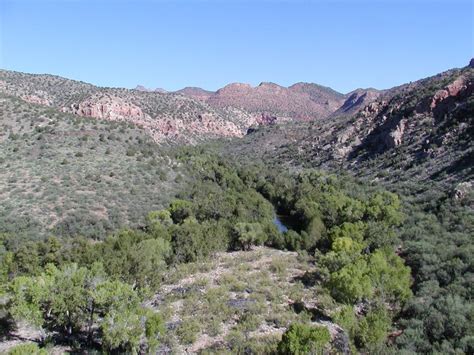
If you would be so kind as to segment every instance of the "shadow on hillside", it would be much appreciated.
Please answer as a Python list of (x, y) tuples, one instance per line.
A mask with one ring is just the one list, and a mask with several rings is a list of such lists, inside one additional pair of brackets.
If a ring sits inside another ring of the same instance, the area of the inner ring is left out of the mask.
[(0, 317), (0, 341), (6, 339), (4, 338), (10, 337), (15, 328), (15, 325), (13, 321), (6, 314), (2, 314)]
[(441, 178), (445, 175), (450, 175), (454, 174), (459, 175), (463, 175), (463, 178), (474, 177), (474, 169), (473, 165), (474, 159), (474, 151), (471, 151), (466, 154), (458, 159), (454, 161), (448, 166), (438, 171), (430, 176), (431, 179), (436, 180)]
[(319, 273), (315, 271), (311, 272), (306, 271), (303, 275), (295, 277), (292, 281), (295, 282), (300, 282), (306, 287), (304, 288), (309, 288), (315, 286), (317, 282), (322, 280), (321, 279)]

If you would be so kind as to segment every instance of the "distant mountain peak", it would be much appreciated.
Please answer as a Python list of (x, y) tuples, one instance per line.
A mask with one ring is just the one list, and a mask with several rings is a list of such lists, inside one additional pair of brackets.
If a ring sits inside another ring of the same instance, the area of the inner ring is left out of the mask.
[(282, 88), (284, 87), (280, 85), (272, 82), (262, 82), (257, 86), (260, 87), (275, 87)]
[(137, 85), (135, 88), (135, 90), (140, 91), (144, 91), (148, 92), (152, 90), (141, 85)]
[(207, 100), (214, 92), (203, 89), (204, 88), (197, 87), (187, 86), (189, 87), (184, 87), (184, 88), (174, 92), (175, 93), (190, 97), (199, 100), (204, 101), (202, 100)]
[(160, 88), (153, 89), (147, 88), (142, 85), (137, 85), (134, 90), (146, 92), (152, 92), (167, 93), (167, 90)]

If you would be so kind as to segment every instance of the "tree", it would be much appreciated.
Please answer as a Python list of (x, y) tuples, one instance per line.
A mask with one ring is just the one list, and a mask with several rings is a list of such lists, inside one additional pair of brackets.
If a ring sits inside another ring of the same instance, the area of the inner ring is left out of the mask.
[[(50, 330), (58, 330), (69, 338), (83, 334), (91, 341), (97, 328), (103, 336), (103, 342), (107, 349), (121, 349), (131, 353), (137, 350), (142, 339), (146, 337), (146, 333), (155, 338), (151, 341), (156, 346), (156, 335), (160, 330), (157, 316), (150, 313), (141, 306), (142, 299), (131, 286), (120, 281), (108, 279), (101, 264), (96, 263), (91, 268), (79, 267), (75, 264), (65, 265), (60, 269), (51, 264), (46, 267), (46, 271), (37, 276), (20, 276), (11, 281), (9, 311), (16, 321), (23, 320), (30, 324)], [(147, 326), (148, 316), (150, 321)]]
[(364, 239), (364, 234), (367, 227), (361, 220), (357, 222), (344, 222), (342, 225), (331, 228), (329, 235), (332, 242), (338, 238), (350, 238), (355, 241), (361, 243)]
[(342, 302), (353, 303), (358, 301), (363, 298), (372, 296), (373, 292), (373, 287), (368, 272), (369, 272), (367, 262), (362, 258), (360, 258), (354, 262), (345, 266), (339, 270), (334, 272), (330, 275), (329, 286), (334, 297)]
[(406, 301), (412, 294), (410, 289), (411, 283), (411, 271), (409, 267), (405, 266), (403, 260), (389, 249), (382, 250), (377, 250), (371, 254), (368, 261), (369, 275), (371, 282), (377, 293), (383, 301), (400, 302)]
[(383, 191), (378, 193), (371, 197), (366, 206), (366, 217), (370, 220), (382, 221), (388, 225), (398, 225), (402, 222), (404, 217), (400, 210), (401, 210), (401, 203), (399, 197), (395, 194), (387, 191)]
[(312, 326), (301, 324), (292, 324), (289, 328), (283, 335), (282, 339), (278, 345), (278, 353), (284, 355), (294, 355), (317, 354), (322, 354), (325, 346), (331, 339), (330, 334), (327, 328), (322, 326)]
[(61, 254), (62, 244), (58, 238), (51, 236), (44, 242), (39, 244), (39, 253), (41, 256), (41, 266), (45, 267), (44, 266), (51, 263), (57, 265), (61, 262)]
[(32, 242), (28, 242), (20, 246), (20, 247), (14, 254), (14, 258), (12, 266), (12, 273), (15, 275), (28, 275), (37, 274), (40, 270), (40, 259), (38, 253), (38, 248), (36, 243)]
[(124, 230), (115, 235), (108, 238), (102, 246), (102, 256), (107, 273), (111, 276), (118, 278), (124, 282), (131, 284), (134, 288), (157, 287), (161, 279), (162, 272), (165, 270), (167, 263), (171, 255), (171, 246), (169, 242), (159, 237), (146, 239), (149, 235), (128, 230)]
[(203, 228), (202, 227), (195, 218), (189, 218), (180, 223), (182, 224), (173, 225), (171, 229), (173, 254), (173, 260), (178, 263), (187, 262), (192, 262), (201, 259), (210, 253), (209, 245), (203, 232)]
[(193, 211), (192, 210), (193, 206), (191, 202), (189, 201), (183, 200), (179, 200), (179, 199), (171, 202), (169, 209), (170, 214), (173, 221), (178, 224), (182, 222), (187, 218), (193, 215)]
[(364, 317), (359, 321), (358, 326), (357, 332), (355, 338), (356, 345), (360, 348), (370, 346), (374, 346), (382, 344), (385, 340), (387, 336), (388, 331), (391, 325), (391, 319), (387, 312), (384, 308), (379, 307), (371, 311)]
[(154, 352), (159, 344), (158, 337), (165, 333), (165, 327), (163, 319), (160, 314), (151, 312), (149, 312), (145, 324), (145, 334), (148, 340), (148, 344), (149, 352)]
[(308, 251), (312, 249), (319, 243), (326, 238), (326, 229), (324, 224), (320, 216), (316, 215), (310, 220), (308, 225), (305, 231), (307, 235), (305, 239), (304, 244), (301, 248)]
[(11, 297), (8, 307), (10, 313), (15, 320), (23, 320), (36, 327), (42, 327), (45, 321), (44, 313), (42, 308), (43, 302), (46, 298), (45, 291), (45, 286), (47, 286), (45, 282), (39, 282), (36, 278), (24, 276), (18, 276), (9, 284), (9, 293)]
[(156, 211), (150, 212), (147, 216), (146, 220), (147, 230), (148, 234), (155, 238), (162, 238), (170, 241), (171, 238), (168, 231), (169, 227), (174, 224), (172, 220), (170, 211), (166, 210)]
[(10, 275), (13, 263), (14, 258), (14, 254), (11, 252), (6, 250), (4, 246), (0, 243), (0, 297), (6, 291), (7, 285)]
[(143, 327), (144, 327), (142, 314), (135, 309), (112, 309), (104, 318), (102, 322), (103, 338), (105, 348), (111, 350), (117, 349), (127, 353), (138, 353), (140, 343), (140, 339), (143, 333)]
[(250, 250), (251, 245), (259, 245), (263, 244), (266, 240), (266, 236), (263, 232), (261, 224), (257, 223), (250, 223), (240, 222), (235, 225), (233, 231), (234, 240), (234, 244), (241, 248), (243, 250)]

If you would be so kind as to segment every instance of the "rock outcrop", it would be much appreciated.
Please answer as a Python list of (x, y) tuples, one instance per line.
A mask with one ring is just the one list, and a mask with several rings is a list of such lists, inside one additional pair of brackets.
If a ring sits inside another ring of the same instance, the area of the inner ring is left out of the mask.
[(50, 106), (52, 105), (52, 101), (48, 96), (46, 93), (37, 93), (35, 94), (30, 94), (22, 95), (21, 98), (25, 101), (30, 103), (42, 105), (46, 106)]
[(349, 115), (354, 113), (362, 109), (372, 102), (378, 99), (382, 95), (381, 91), (373, 89), (356, 89), (346, 95), (346, 98), (342, 105), (332, 114), (332, 116), (345, 115)]
[(145, 87), (141, 85), (137, 85), (134, 90), (146, 92), (152, 92), (165, 93), (169, 92), (166, 90), (161, 88), (151, 89)]
[(455, 97), (459, 95), (468, 88), (468, 84), (472, 88), (472, 82), (468, 82), (468, 80), (463, 76), (458, 78), (453, 82), (448, 85), (443, 89), (436, 92), (431, 102), (430, 107), (433, 110), (437, 108), (442, 102), (451, 97)]
[(406, 119), (402, 119), (393, 131), (392, 131), (386, 136), (385, 137), (385, 142), (388, 148), (393, 148), (398, 146), (402, 144), (402, 140), (406, 125)]
[(121, 97), (108, 94), (96, 94), (79, 103), (72, 104), (70, 107), (64, 107), (62, 111), (72, 113), (77, 115), (113, 121), (124, 121), (129, 122), (146, 130), (153, 138), (157, 143), (169, 138), (191, 142), (200, 137), (240, 137), (244, 135), (245, 131), (231, 121), (227, 121), (216, 115), (208, 112), (197, 114), (193, 117), (174, 117), (164, 113), (153, 115), (146, 113), (136, 104), (132, 103)]
[(131, 103), (125, 101), (119, 97), (106, 95), (95, 95), (79, 103), (72, 104), (69, 108), (64, 108), (63, 111), (87, 117), (92, 117), (114, 121), (119, 120), (125, 120), (130, 119), (134, 123), (145, 118), (145, 116), (141, 108)]

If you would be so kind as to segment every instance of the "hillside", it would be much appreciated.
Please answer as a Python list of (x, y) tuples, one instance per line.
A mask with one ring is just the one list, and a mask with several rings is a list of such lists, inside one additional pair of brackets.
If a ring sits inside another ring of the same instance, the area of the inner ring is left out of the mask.
[(345, 96), (329, 88), (309, 83), (301, 83), (295, 84), (287, 88), (270, 82), (263, 82), (255, 87), (247, 84), (237, 83), (230, 84), (218, 90), (207, 98), (206, 102), (213, 107), (237, 107), (245, 110), (257, 116), (268, 117), (274, 116), (279, 120), (300, 120), (305, 121), (325, 118), (340, 107), (344, 100)]
[[(472, 140), (474, 133), (474, 104), (473, 93), (474, 69), (470, 66), (460, 69), (455, 69), (383, 92), (368, 91), (361, 95), (372, 95), (368, 102), (355, 108), (346, 103), (327, 120), (301, 123), (293, 122), (279, 126), (259, 128), (241, 140), (237, 140), (227, 149), (235, 156), (257, 155), (264, 161), (272, 161), (278, 164), (287, 164), (294, 167), (310, 167), (353, 171), (357, 175), (393, 182), (425, 180), (441, 181), (449, 184), (472, 179), (473, 175), (474, 147)], [(360, 94), (356, 92), (351, 97)]]
[(102, 239), (107, 232), (123, 226), (137, 227), (142, 223), (147, 212), (166, 205), (180, 186), (177, 178), (180, 170), (176, 162), (169, 158), (140, 128), (127, 123), (93, 119), (60, 112), (45, 106), (30, 104), (22, 100), (0, 94), (0, 168), (2, 172), (0, 176), (0, 233), (7, 232), (30, 238), (37, 238), (52, 233), (60, 235), (79, 235)]
[(18, 97), (27, 102), (52, 107), (63, 112), (106, 120), (127, 122), (143, 129), (155, 142), (198, 143), (212, 138), (229, 137), (242, 137), (250, 127), (272, 124), (283, 121), (320, 119), (328, 116), (339, 108), (344, 101), (344, 96), (331, 89), (314, 84), (300, 83), (287, 88), (271, 83), (263, 83), (255, 88), (245, 84), (231, 84), (215, 92), (193, 87), (188, 87), (173, 93), (165, 92), (161, 89), (151, 90), (139, 85), (133, 90), (118, 88), (104, 88), (81, 82), (50, 75), (39, 75), (0, 70), (0, 91), (6, 95)]
[[(164, 94), (132, 90), (100, 88), (87, 84), (47, 75), (33, 75), (1, 71), (0, 90), (14, 96), (2, 95), (2, 126), (0, 158), (3, 166), (1, 223), (3, 231), (23, 231), (28, 234), (63, 230), (69, 234), (100, 235), (121, 225), (137, 226), (146, 212), (161, 206), (169, 200), (175, 191), (176, 166), (154, 142), (166, 143), (206, 141), (210, 138), (241, 136), (255, 121), (252, 115), (233, 107), (215, 109), (201, 102), (176, 94)], [(334, 112), (330, 119), (305, 122), (294, 121), (252, 129), (252, 133), (230, 142), (226, 140), (213, 146), (244, 162), (253, 157), (277, 166), (285, 165), (293, 169), (320, 168), (331, 171), (349, 170), (356, 175), (386, 183), (394, 182), (412, 184), (416, 181), (437, 182), (453, 193), (458, 183), (469, 182), (473, 176), (473, 68), (468, 66), (382, 92), (371, 90), (358, 90), (350, 94), (341, 108)], [(312, 84), (299, 83), (289, 88), (318, 98), (329, 90)], [(272, 116), (262, 116), (257, 122), (272, 123)], [(277, 91), (284, 90), (272, 84), (261, 84)], [(95, 226), (87, 232), (87, 224)], [(215, 117), (225, 117), (216, 122)], [(248, 86), (242, 90), (254, 90)], [(146, 192), (150, 187), (154, 193)]]
[(197, 87), (186, 87), (180, 90), (174, 92), (180, 94), (191, 97), (195, 99), (206, 101), (208, 98), (214, 94), (214, 92), (210, 91)]
[(157, 142), (171, 141), (178, 142), (198, 142), (204, 139), (220, 137), (242, 136), (255, 121), (248, 113), (237, 109), (215, 109), (206, 104), (183, 95), (115, 88), (102, 88), (81, 82), (50, 75), (36, 75), (0, 70), (0, 91), (7, 95), (14, 96), (31, 103), (53, 107), (63, 112), (67, 112), (87, 117), (91, 117), (113, 121), (122, 121), (130, 123), (142, 128)]

